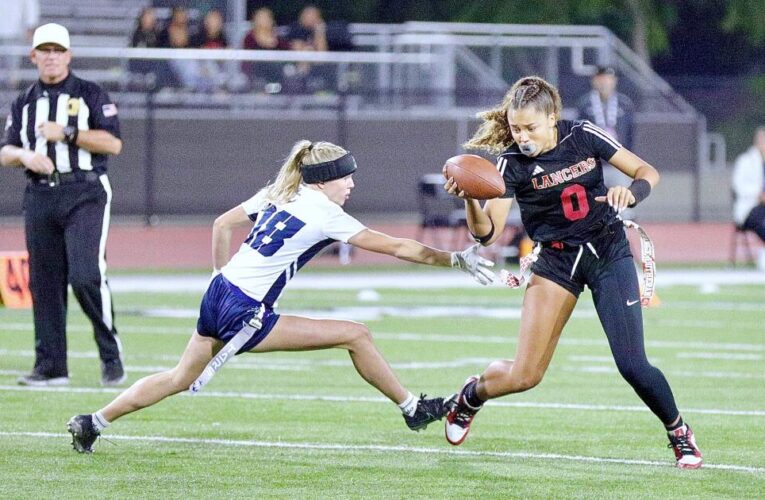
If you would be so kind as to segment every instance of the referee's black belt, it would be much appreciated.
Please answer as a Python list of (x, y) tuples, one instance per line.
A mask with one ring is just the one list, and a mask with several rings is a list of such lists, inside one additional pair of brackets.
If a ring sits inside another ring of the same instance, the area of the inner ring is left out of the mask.
[(56, 171), (47, 176), (37, 176), (29, 180), (33, 184), (46, 185), (50, 187), (54, 187), (60, 185), (84, 182), (96, 182), (99, 180), (100, 174), (93, 171), (78, 171), (63, 173)]

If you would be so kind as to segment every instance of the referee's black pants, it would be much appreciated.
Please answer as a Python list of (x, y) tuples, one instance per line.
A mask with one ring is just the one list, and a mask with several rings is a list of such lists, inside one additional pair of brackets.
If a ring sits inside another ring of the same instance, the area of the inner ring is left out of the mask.
[(108, 231), (112, 190), (105, 175), (97, 177), (90, 173), (91, 179), (51, 186), (39, 183), (29, 183), (24, 196), (25, 225), (30, 269), (30, 288), (32, 297), (35, 332), (35, 358), (34, 372), (50, 377), (68, 376), (66, 326), (67, 302), (67, 284), (71, 284), (74, 293), (83, 311), (91, 321), (101, 360), (106, 362), (121, 358), (121, 346), (114, 323), (111, 294), (106, 278), (105, 244)]

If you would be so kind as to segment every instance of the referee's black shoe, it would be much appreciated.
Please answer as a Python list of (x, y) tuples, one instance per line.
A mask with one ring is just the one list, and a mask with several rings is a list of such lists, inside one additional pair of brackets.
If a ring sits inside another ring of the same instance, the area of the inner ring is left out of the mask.
[(101, 374), (102, 372), (101, 382), (102, 386), (116, 386), (121, 384), (128, 378), (120, 358), (106, 362), (102, 362), (101, 367)]
[(71, 418), (66, 426), (72, 437), (72, 445), (75, 451), (79, 453), (93, 453), (92, 445), (100, 434), (95, 428), (93, 424), (91, 415), (78, 415)]
[(37, 387), (44, 386), (65, 386), (69, 384), (69, 380), (68, 376), (56, 376), (52, 377), (33, 371), (31, 374), (22, 376), (17, 379), (17, 384), (24, 386), (33, 386)]

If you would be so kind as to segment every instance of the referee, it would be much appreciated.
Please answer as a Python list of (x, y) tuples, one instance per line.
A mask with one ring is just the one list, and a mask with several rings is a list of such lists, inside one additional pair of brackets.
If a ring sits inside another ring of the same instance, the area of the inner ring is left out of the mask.
[(4, 139), (0, 151), (0, 165), (24, 168), (29, 181), (24, 196), (25, 229), (30, 266), (30, 285), (33, 302), (36, 359), (32, 373), (17, 380), (20, 385), (68, 385), (66, 326), (67, 302), (67, 283), (71, 285), (79, 304), (92, 323), (101, 361), (102, 385), (122, 384), (126, 377), (121, 358), (121, 345), (114, 326), (111, 294), (106, 277), (105, 247), (110, 218), (111, 190), (106, 174), (107, 154), (120, 154), (122, 146), (116, 107), (98, 85), (74, 76), (69, 69), (71, 58), (69, 33), (65, 27), (52, 23), (38, 27), (34, 32), (31, 60), (39, 71), (39, 80), (22, 92), (14, 102), (6, 122)]

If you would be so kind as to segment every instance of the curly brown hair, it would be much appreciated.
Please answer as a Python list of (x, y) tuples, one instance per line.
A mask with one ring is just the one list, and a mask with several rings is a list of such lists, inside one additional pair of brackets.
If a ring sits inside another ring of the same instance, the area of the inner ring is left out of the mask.
[(515, 110), (532, 106), (547, 114), (553, 114), (558, 121), (562, 107), (561, 99), (558, 91), (555, 87), (539, 76), (526, 76), (515, 82), (511, 88), (505, 95), (500, 105), (492, 109), (481, 112), (477, 115), (483, 122), (470, 140), (463, 144), (464, 149), (472, 149), (485, 150), (492, 154), (497, 155), (504, 151), (514, 143), (507, 118), (507, 113), (509, 109)]

